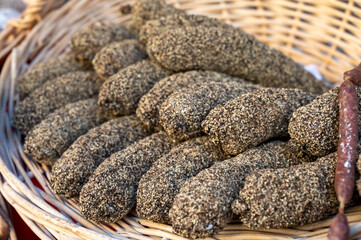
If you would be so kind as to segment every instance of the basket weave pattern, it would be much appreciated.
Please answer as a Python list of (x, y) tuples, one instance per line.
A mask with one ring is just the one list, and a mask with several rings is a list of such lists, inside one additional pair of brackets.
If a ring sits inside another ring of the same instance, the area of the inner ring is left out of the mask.
[[(96, 21), (119, 23), (127, 23), (130, 19), (130, 15), (122, 16), (119, 10), (122, 5), (134, 3), (130, 0), (80, 0), (68, 2), (60, 8), (51, 12), (30, 31), (18, 47), (14, 48), (4, 64), (0, 77), (0, 97), (1, 101), (0, 112), (0, 171), (3, 177), (0, 183), (0, 190), (6, 199), (16, 210), (33, 231), (42, 239), (162, 239), (184, 239), (173, 234), (170, 226), (155, 223), (139, 218), (133, 213), (114, 224), (102, 225), (85, 220), (80, 214), (75, 200), (67, 200), (53, 194), (48, 180), (49, 169), (36, 163), (24, 155), (22, 145), (18, 135), (11, 126), (11, 116), (17, 100), (15, 93), (15, 79), (28, 69), (30, 60), (32, 65), (58, 55), (68, 50), (67, 44), (72, 34)], [(342, 79), (342, 73), (359, 63), (361, 54), (361, 1), (271, 0), (168, 0), (171, 4), (190, 13), (211, 16), (241, 28), (247, 32), (256, 35), (258, 39), (280, 50), (292, 58), (304, 64), (316, 64), (321, 73), (333, 83), (339, 83)], [(231, 223), (215, 238), (220, 239), (280, 239), (309, 238), (320, 239), (326, 236), (331, 220), (327, 220), (293, 229), (284, 229), (256, 231), (249, 230), (238, 223)], [(347, 209), (346, 213), (351, 226), (352, 239), (361, 238), (361, 205)], [(39, 184), (35, 186), (31, 179), (36, 179)]]
[(4, 30), (0, 34), (0, 62), (3, 63), (5, 59), (14, 47), (17, 47), (25, 38), (28, 33), (33, 27), (36, 23), (40, 22), (45, 15), (55, 8), (61, 5), (65, 0), (33, 0), (31, 3), (23, 13), (21, 18), (9, 20)]

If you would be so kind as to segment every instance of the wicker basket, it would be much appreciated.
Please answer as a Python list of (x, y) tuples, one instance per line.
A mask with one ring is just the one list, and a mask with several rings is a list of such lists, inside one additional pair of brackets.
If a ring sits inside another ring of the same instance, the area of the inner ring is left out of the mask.
[[(126, 23), (130, 20), (130, 15), (122, 16), (119, 10), (122, 5), (133, 4), (131, 0), (80, 0), (69, 1), (61, 7), (51, 12), (30, 31), (7, 58), (0, 75), (0, 96), (1, 102), (0, 117), (0, 171), (2, 175), (0, 186), (1, 193), (16, 210), (34, 232), (42, 239), (184, 239), (173, 234), (171, 226), (155, 223), (139, 218), (133, 212), (115, 224), (101, 225), (85, 220), (79, 213), (76, 201), (68, 200), (53, 194), (48, 181), (49, 169), (36, 163), (24, 155), (21, 140), (11, 126), (11, 117), (17, 98), (14, 93), (16, 78), (31, 65), (58, 55), (67, 50), (67, 43), (74, 32), (96, 21)], [(320, 72), (333, 83), (339, 83), (342, 78), (342, 73), (359, 63), (361, 54), (361, 17), (360, 1), (271, 0), (169, 0), (168, 2), (191, 13), (212, 16), (239, 27), (256, 36), (262, 41), (280, 50), (297, 61), (306, 64), (316, 64)], [(238, 223), (231, 223), (215, 237), (219, 239), (262, 239), (325, 238), (331, 219), (320, 222), (292, 229), (276, 229), (257, 231), (250, 230)], [(361, 238), (361, 206), (356, 206), (346, 210), (348, 219), (352, 226), (351, 233), (352, 239)], [(36, 179), (39, 184), (35, 185), (31, 179)]]
[(51, 11), (62, 4), (65, 0), (33, 0), (31, 3), (23, 13), (21, 18), (9, 20), (5, 28), (0, 34), (0, 64), (2, 65), (9, 54), (13, 48), (17, 47), (26, 37), (30, 30), (45, 16)]

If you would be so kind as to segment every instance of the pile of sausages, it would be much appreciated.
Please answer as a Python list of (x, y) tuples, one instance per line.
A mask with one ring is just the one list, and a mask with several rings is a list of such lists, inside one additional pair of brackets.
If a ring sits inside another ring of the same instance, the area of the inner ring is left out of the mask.
[(355, 86), (361, 82), (361, 65), (345, 73), (342, 87), (330, 90), (290, 58), (258, 41), (252, 36), (227, 24), (205, 16), (189, 15), (159, 0), (137, 0), (132, 9), (132, 26), (98, 23), (76, 33), (71, 40), (71, 53), (34, 66), (18, 80), (17, 85), (21, 101), (14, 112), (13, 123), (20, 133), (26, 136), (24, 148), (26, 153), (38, 162), (52, 166), (50, 181), (54, 192), (67, 198), (79, 197), (80, 211), (85, 218), (100, 222), (114, 222), (122, 218), (135, 206), (138, 216), (157, 222), (171, 224), (174, 232), (184, 237), (203, 238), (218, 234), (235, 215), (248, 227), (256, 229), (294, 227), (318, 221), (336, 212), (340, 202), (339, 212), (330, 227), (329, 239), (346, 239), (350, 233), (344, 210), (353, 200), (358, 142), (358, 99), (361, 95), (361, 88)]

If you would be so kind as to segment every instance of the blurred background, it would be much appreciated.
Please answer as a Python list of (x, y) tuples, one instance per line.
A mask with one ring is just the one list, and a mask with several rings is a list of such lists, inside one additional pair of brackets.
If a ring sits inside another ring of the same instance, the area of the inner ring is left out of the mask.
[(0, 0), (0, 30), (2, 30), (7, 21), (10, 19), (16, 18), (20, 16), (22, 11), (23, 11), (28, 3), (32, 1), (30, 0)]

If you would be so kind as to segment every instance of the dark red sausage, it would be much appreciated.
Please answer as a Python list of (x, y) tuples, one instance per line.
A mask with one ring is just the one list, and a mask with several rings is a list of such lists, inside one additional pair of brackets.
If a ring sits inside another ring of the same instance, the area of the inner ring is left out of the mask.
[(340, 211), (343, 212), (344, 205), (350, 202), (354, 191), (355, 171), (355, 166), (357, 155), (358, 133), (358, 109), (356, 89), (352, 82), (346, 80), (340, 85), (339, 102), (340, 109), (339, 122), (339, 127), (338, 156), (335, 179), (335, 188), (338, 199), (340, 203)]
[(336, 215), (331, 224), (330, 230), (327, 237), (328, 237), (329, 240), (344, 240), (348, 238), (349, 234), (349, 229), (347, 219), (343, 213), (340, 213)]
[(361, 62), (358, 66), (351, 70), (344, 73), (344, 78), (345, 82), (346, 80), (350, 81), (354, 84), (357, 85), (361, 83)]
[[(347, 240), (349, 233), (349, 228), (347, 220), (344, 214), (345, 203), (346, 204), (350, 202), (354, 192), (355, 170), (355, 166), (357, 155), (358, 133), (358, 109), (356, 88), (351, 81), (346, 80), (340, 85), (339, 100), (339, 127), (338, 156), (335, 179), (335, 190), (340, 203), (339, 212), (333, 220), (328, 233), (328, 240)], [(344, 78), (346, 78), (346, 74), (345, 72)], [(357, 77), (353, 79), (361, 79)]]

